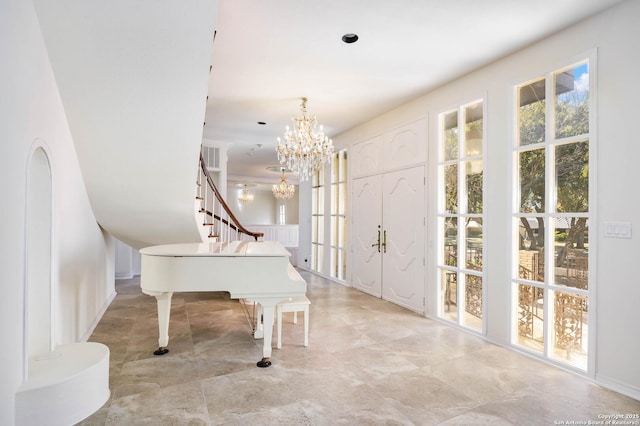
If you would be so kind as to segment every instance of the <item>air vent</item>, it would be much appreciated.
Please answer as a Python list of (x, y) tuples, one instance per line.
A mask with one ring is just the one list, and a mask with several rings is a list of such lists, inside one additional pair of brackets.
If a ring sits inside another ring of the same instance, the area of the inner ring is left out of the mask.
[(202, 146), (202, 154), (206, 165), (209, 170), (219, 170), (220, 166), (220, 148), (218, 147), (206, 146)]

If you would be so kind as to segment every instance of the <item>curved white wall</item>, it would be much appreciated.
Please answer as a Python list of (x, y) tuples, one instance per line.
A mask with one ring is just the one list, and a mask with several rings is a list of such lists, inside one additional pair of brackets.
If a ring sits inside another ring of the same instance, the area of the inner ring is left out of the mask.
[(0, 328), (3, 344), (0, 366), (0, 424), (11, 425), (15, 423), (15, 393), (25, 380), (26, 366), (26, 331), (25, 314), (27, 199), (28, 161), (34, 150), (34, 144), (45, 143), (51, 167), (52, 220), (51, 225), (51, 306), (57, 318), (51, 332), (55, 345), (80, 341), (86, 338), (114, 294), (113, 263), (111, 240), (97, 225), (83, 182), (77, 157), (35, 12), (31, 3), (18, 0), (5, 0), (0, 15), (0, 55), (2, 62), (0, 73), (0, 115), (2, 122), (0, 129), (0, 197), (2, 201), (2, 219), (0, 223), (0, 263), (2, 296), (0, 300)]

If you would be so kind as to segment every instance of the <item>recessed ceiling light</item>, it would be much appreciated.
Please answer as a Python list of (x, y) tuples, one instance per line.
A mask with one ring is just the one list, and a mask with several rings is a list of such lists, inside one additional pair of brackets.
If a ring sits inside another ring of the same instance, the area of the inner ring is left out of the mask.
[(266, 122), (260, 121), (258, 121), (257, 124), (262, 125), (266, 125)]
[(342, 36), (342, 41), (348, 44), (350, 44), (356, 42), (358, 39), (359, 38), (357, 34), (349, 33)]

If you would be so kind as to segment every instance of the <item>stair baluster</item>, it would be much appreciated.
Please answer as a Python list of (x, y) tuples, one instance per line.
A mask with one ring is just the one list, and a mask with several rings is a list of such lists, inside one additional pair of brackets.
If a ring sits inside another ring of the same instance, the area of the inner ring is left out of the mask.
[[(202, 152), (200, 158), (200, 168), (197, 181), (198, 188), (196, 198), (200, 202), (200, 206), (199, 212), (204, 216), (203, 225), (209, 227), (209, 238), (222, 242), (229, 241), (233, 238), (236, 240), (251, 239), (258, 241), (265, 234), (258, 232), (253, 232), (245, 228), (237, 219), (219, 192), (208, 170)], [(216, 214), (216, 207), (218, 211)]]

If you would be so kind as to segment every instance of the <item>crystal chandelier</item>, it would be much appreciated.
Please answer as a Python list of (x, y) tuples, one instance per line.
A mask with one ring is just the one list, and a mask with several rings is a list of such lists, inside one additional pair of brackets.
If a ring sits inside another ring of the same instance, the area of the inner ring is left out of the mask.
[(295, 192), (295, 186), (291, 184), (288, 184), (285, 174), (285, 168), (282, 168), (282, 176), (279, 184), (273, 185), (272, 190), (274, 197), (278, 199), (288, 199), (292, 198)]
[(322, 124), (316, 132), (317, 121), (315, 115), (308, 118), (306, 107), (307, 98), (302, 98), (301, 110), (302, 114), (300, 117), (291, 116), (295, 127), (291, 129), (287, 126), (284, 135), (284, 141), (278, 138), (277, 153), (280, 164), (286, 164), (286, 167), (299, 177), (300, 181), (308, 180), (312, 172), (320, 168), (322, 164), (329, 161), (333, 153), (333, 148), (332, 141), (324, 134)]
[(254, 195), (248, 192), (247, 185), (245, 184), (243, 189), (241, 191), (240, 195), (238, 196), (238, 200), (242, 203), (253, 201), (254, 197)]

